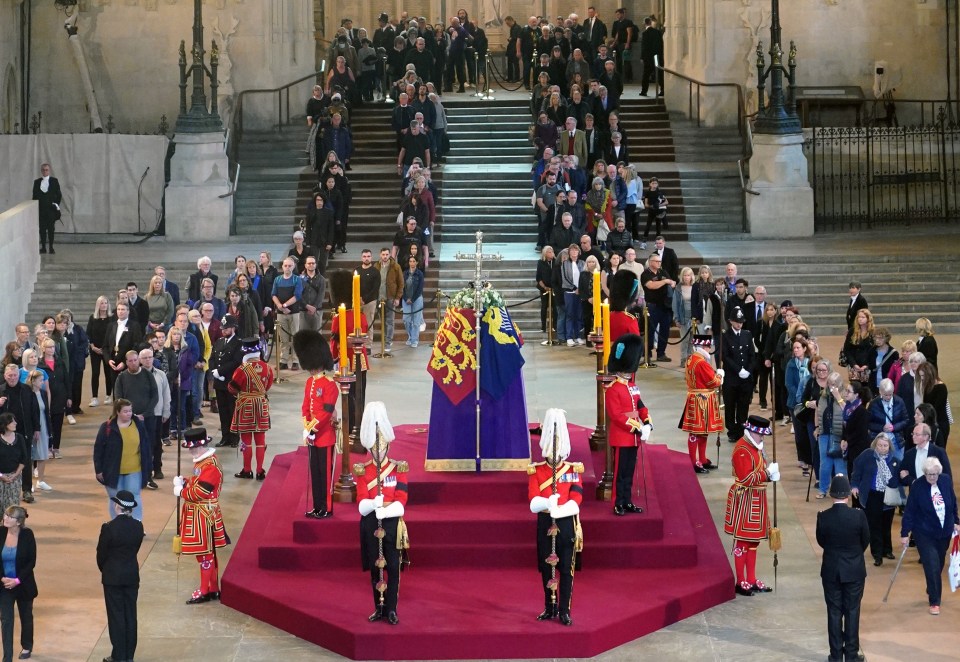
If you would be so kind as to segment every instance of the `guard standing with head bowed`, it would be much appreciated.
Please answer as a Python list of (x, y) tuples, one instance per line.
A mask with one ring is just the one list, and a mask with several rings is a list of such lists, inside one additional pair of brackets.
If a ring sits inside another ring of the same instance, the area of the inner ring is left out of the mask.
[(772, 433), (769, 420), (752, 414), (745, 423), (742, 436), (734, 447), (731, 459), (735, 481), (728, 492), (725, 516), (724, 531), (734, 537), (735, 542), (733, 550), (737, 579), (735, 590), (738, 595), (750, 596), (757, 592), (768, 592), (772, 590), (756, 577), (756, 555), (759, 541), (768, 538), (769, 524), (766, 483), (780, 481), (780, 474), (777, 462), (767, 465), (763, 451), (763, 437)]
[(293, 340), (294, 350), (300, 361), (301, 367), (310, 373), (305, 385), (302, 409), (304, 442), (308, 447), (308, 452), (313, 508), (305, 513), (307, 517), (323, 519), (333, 515), (332, 480), (335, 470), (337, 416), (335, 406), (340, 395), (338, 384), (327, 375), (327, 371), (333, 371), (333, 362), (328, 344), (318, 331), (305, 329), (295, 334)]
[(608, 279), (610, 314), (610, 338), (615, 339), (627, 334), (641, 335), (639, 319), (635, 314), (629, 311), (634, 309), (639, 287), (639, 279), (635, 273), (626, 269), (621, 269)]
[(751, 332), (743, 327), (747, 320), (739, 306), (735, 306), (730, 309), (728, 322), (729, 327), (724, 333), (722, 339), (722, 367), (726, 374), (723, 381), (723, 394), (728, 442), (735, 443), (741, 438), (752, 398), (754, 385), (755, 351)]
[(371, 402), (366, 405), (360, 428), (360, 442), (370, 452), (372, 459), (353, 465), (357, 483), (358, 510), (361, 516), (360, 539), (363, 570), (370, 570), (375, 610), (367, 619), (372, 622), (385, 618), (391, 626), (399, 623), (397, 608), (402, 558), (409, 545), (406, 526), (403, 520), (408, 491), (407, 481), (408, 465), (406, 461), (390, 459), (387, 454), (395, 435), (383, 402)]
[(255, 449), (257, 466), (256, 480), (265, 480), (266, 473), (263, 467), (266, 447), (265, 432), (271, 428), (269, 401), (266, 394), (273, 384), (274, 378), (273, 370), (261, 357), (259, 337), (250, 337), (242, 340), (243, 363), (234, 371), (228, 386), (230, 393), (236, 395), (236, 404), (230, 431), (240, 434), (240, 445), (243, 456), (243, 469), (234, 477), (248, 479), (255, 477), (252, 471), (252, 457)]
[(562, 625), (572, 626), (571, 609), (573, 583), (576, 561), (576, 554), (582, 550), (583, 539), (579, 516), (583, 493), (581, 477), (584, 469), (582, 463), (567, 462), (571, 448), (564, 410), (548, 409), (544, 417), (540, 446), (545, 461), (528, 465), (530, 510), (537, 515), (537, 550), (544, 591), (545, 608), (536, 620), (546, 620), (558, 617)]
[(707, 436), (712, 433), (719, 433), (723, 428), (723, 423), (720, 417), (718, 390), (723, 383), (724, 373), (723, 369), (713, 369), (710, 351), (712, 344), (712, 335), (694, 335), (692, 340), (693, 352), (684, 369), (687, 388), (687, 396), (682, 417), (678, 427), (688, 433), (688, 452), (696, 473), (704, 473), (717, 467), (706, 456)]
[(614, 514), (620, 516), (630, 513), (642, 513), (642, 508), (632, 503), (632, 490), (638, 449), (641, 443), (647, 441), (653, 428), (649, 413), (641, 398), (640, 391), (633, 379), (643, 353), (642, 339), (636, 334), (627, 334), (613, 341), (608, 362), (608, 371), (616, 375), (615, 380), (606, 388), (605, 407), (609, 422), (608, 433), (608, 443), (614, 450), (614, 484), (613, 488)]
[(193, 459), (193, 475), (186, 478), (179, 476), (174, 477), (174, 495), (182, 499), (180, 533), (182, 554), (195, 555), (200, 566), (200, 585), (186, 604), (196, 604), (220, 599), (218, 562), (215, 550), (231, 543), (225, 530), (219, 500), (223, 479), (223, 471), (213, 449), (206, 446), (211, 440), (207, 435), (205, 428), (194, 428), (185, 432), (181, 446), (188, 450)]

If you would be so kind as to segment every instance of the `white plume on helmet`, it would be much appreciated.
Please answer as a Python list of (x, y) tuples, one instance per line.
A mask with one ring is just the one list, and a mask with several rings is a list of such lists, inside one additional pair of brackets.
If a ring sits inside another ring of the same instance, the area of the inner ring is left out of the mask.
[(377, 430), (387, 444), (392, 442), (396, 436), (387, 415), (385, 404), (379, 401), (366, 402), (360, 428), (360, 439), (362, 446), (368, 450), (372, 449), (377, 440)]
[(554, 457), (554, 438), (557, 442), (556, 455), (557, 460), (564, 460), (569, 456), (571, 448), (569, 433), (565, 416), (565, 410), (557, 408), (551, 408), (546, 411), (541, 427), (542, 431), (540, 439), (540, 446), (544, 459), (550, 462)]

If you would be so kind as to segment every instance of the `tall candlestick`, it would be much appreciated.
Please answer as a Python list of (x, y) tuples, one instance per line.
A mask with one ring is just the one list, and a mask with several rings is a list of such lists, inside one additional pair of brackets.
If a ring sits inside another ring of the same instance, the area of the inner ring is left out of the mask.
[(340, 304), (338, 311), (338, 320), (339, 326), (338, 330), (339, 346), (339, 361), (341, 374), (346, 374), (348, 371), (348, 358), (347, 335), (346, 327), (347, 315), (346, 309), (344, 304)]
[(602, 312), (603, 353), (603, 362), (604, 368), (605, 370), (609, 356), (611, 344), (610, 329), (610, 312), (609, 301), (605, 301), (601, 304)]
[(593, 303), (593, 325), (595, 332), (599, 331), (602, 322), (601, 315), (601, 302), (600, 298), (601, 292), (601, 275), (599, 271), (593, 272)]
[(355, 270), (353, 278), (353, 311), (354, 331), (358, 336), (361, 332), (361, 310), (360, 287), (360, 278), (358, 272)]

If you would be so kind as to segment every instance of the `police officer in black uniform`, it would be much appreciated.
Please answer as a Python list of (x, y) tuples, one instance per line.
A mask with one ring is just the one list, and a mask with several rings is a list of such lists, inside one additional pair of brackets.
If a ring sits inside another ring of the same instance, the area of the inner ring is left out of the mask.
[(744, 326), (746, 319), (740, 307), (736, 306), (730, 309), (728, 317), (729, 326), (723, 335), (722, 364), (725, 375), (722, 388), (725, 411), (725, 425), (729, 442), (735, 443), (743, 436), (743, 425), (747, 418), (754, 387), (755, 351), (751, 334)]
[(222, 436), (221, 440), (215, 446), (220, 447), (226, 446), (235, 447), (239, 444), (239, 435), (230, 430), (236, 403), (236, 396), (228, 391), (228, 385), (234, 372), (242, 363), (244, 354), (242, 350), (242, 344), (236, 332), (238, 321), (234, 315), (226, 314), (221, 322), (222, 336), (214, 346), (210, 358), (209, 366), (214, 379), (214, 387), (216, 391)]

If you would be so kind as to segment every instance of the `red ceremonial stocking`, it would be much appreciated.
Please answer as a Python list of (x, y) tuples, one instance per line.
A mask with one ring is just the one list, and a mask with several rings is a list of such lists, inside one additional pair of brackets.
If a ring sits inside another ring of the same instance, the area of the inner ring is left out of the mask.
[(688, 436), (688, 452), (692, 463), (695, 465), (697, 464), (697, 457), (696, 453), (697, 449), (698, 435), (690, 434)]
[(698, 448), (699, 458), (700, 463), (703, 465), (707, 462), (707, 456), (706, 452), (707, 446), (707, 435), (698, 435), (697, 448)]
[(747, 576), (746, 580), (752, 585), (757, 584), (756, 570), (757, 548), (759, 543), (753, 542), (755, 543), (747, 543), (746, 558), (746, 568)]
[(217, 589), (211, 587), (217, 586), (217, 570), (215, 562), (215, 558), (213, 554), (204, 554), (196, 556), (200, 566), (200, 585), (199, 592), (204, 595)]
[(253, 453), (252, 444), (253, 446), (253, 433), (245, 432), (240, 434), (241, 438), (243, 462), (243, 472), (251, 472), (251, 464)]
[(747, 559), (747, 543), (740, 541), (736, 541), (733, 550), (737, 581), (738, 583), (742, 583), (746, 581), (747, 573), (746, 569)]
[(257, 468), (258, 472), (263, 471), (263, 467), (266, 445), (264, 432), (255, 432), (253, 435), (255, 448)]

